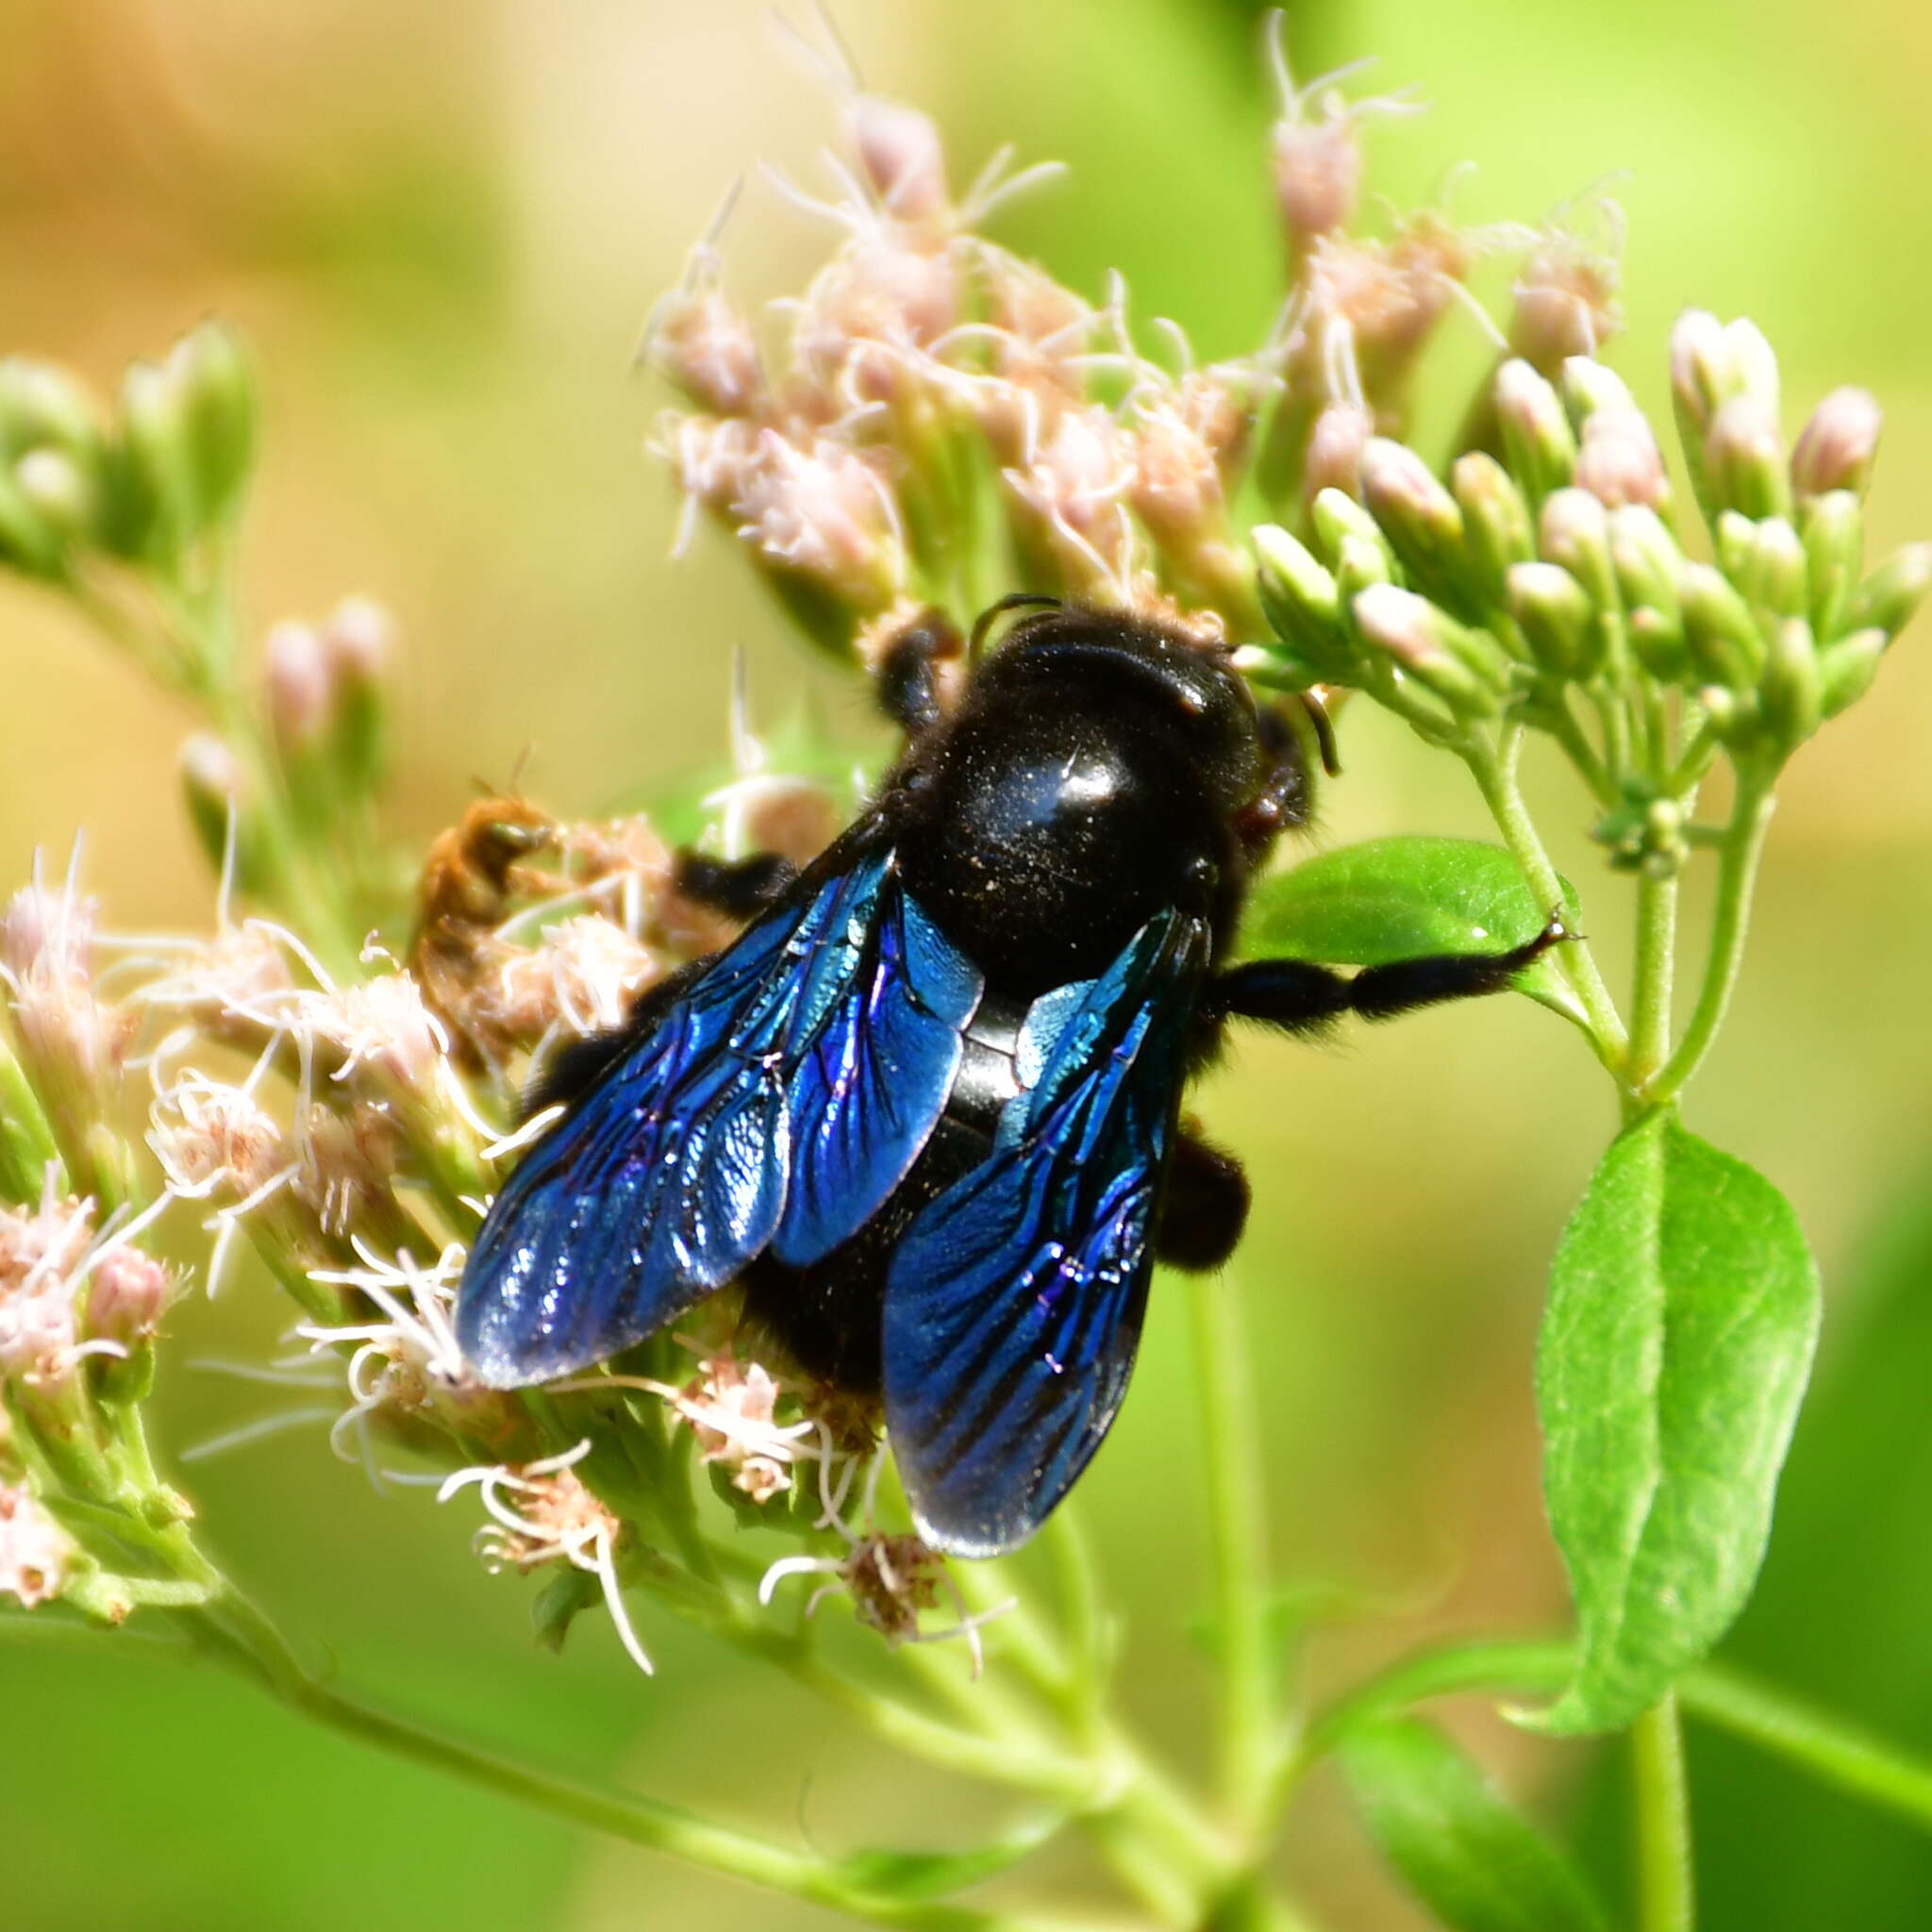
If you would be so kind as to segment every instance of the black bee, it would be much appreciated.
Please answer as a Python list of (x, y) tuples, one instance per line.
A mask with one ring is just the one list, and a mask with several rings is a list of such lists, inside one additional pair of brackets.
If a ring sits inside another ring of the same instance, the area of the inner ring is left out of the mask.
[[(457, 1311), (460, 1344), (484, 1382), (513, 1388), (609, 1357), (730, 1280), (807, 1370), (851, 1392), (878, 1397), (920, 1534), (936, 1548), (975, 1557), (1011, 1549), (1035, 1532), (1098, 1449), (1131, 1373), (1153, 1262), (1213, 1269), (1236, 1247), (1250, 1199), (1241, 1166), (1181, 1125), (1181, 1092), (1234, 1017), (1307, 1034), (1348, 1011), (1374, 1018), (1501, 988), (1563, 933), (1557, 924), (1507, 953), (1408, 959), (1343, 976), (1300, 960), (1227, 963), (1245, 896), (1279, 831), (1306, 817), (1307, 783), (1295, 732), (1257, 706), (1226, 657), (1143, 617), (1010, 598), (982, 620), (962, 694), (948, 711), (938, 693), (960, 640), (937, 615), (908, 628), (882, 667), (881, 694), (908, 736), (904, 753), (858, 820), (801, 874), (763, 860), (712, 883), (756, 918), (735, 943), (653, 989), (621, 1035), (579, 1048), (536, 1099), (573, 1104), (506, 1180), (470, 1256)], [(982, 658), (976, 644), (992, 618), (1016, 603), (1040, 604)]]

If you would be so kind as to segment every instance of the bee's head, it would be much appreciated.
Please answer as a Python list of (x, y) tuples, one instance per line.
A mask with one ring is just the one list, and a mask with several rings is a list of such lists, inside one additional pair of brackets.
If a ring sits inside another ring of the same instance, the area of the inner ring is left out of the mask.
[(1088, 708), (1139, 737), (1162, 741), (1191, 767), (1223, 808), (1231, 811), (1254, 796), (1266, 764), (1256, 704), (1226, 651), (1200, 644), (1181, 629), (1126, 612), (1055, 605), (1019, 621), (976, 669), (975, 695), (1058, 710)]

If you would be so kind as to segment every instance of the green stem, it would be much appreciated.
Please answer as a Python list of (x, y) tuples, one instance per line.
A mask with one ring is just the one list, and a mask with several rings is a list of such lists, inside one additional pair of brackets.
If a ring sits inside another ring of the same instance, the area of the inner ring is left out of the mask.
[(1674, 1098), (1701, 1065), (1723, 1021), (1740, 968), (1756, 879), (1774, 805), (1772, 772), (1754, 764), (1739, 770), (1737, 796), (1721, 849), (1717, 898), (1710, 944), (1699, 994), (1684, 1036), (1664, 1065), (1641, 1087), (1641, 1097), (1647, 1106), (1660, 1106)]
[[(1474, 739), (1458, 746), (1505, 841), (1542, 907), (1554, 909), (1566, 904), (1560, 879), (1541, 840), (1521, 793), (1516, 772), (1523, 736), (1520, 724), (1506, 724), (1496, 744)], [(1582, 1004), (1598, 1058), (1614, 1072), (1622, 1067), (1628, 1045), (1626, 1030), (1586, 941), (1577, 939), (1554, 949), (1553, 955)]]
[(1223, 1807), (1250, 1855), (1267, 1819), (1266, 1801), (1277, 1771), (1280, 1754), (1279, 1692), (1267, 1631), (1267, 1515), (1239, 1292), (1232, 1278), (1200, 1274), (1190, 1279), (1216, 1620), (1219, 1711), (1219, 1781)]
[(1624, 1084), (1634, 1096), (1662, 1066), (1670, 1051), (1678, 885), (1675, 875), (1657, 877), (1641, 873), (1638, 882), (1638, 921), (1635, 986)]
[(243, 1600), (227, 1591), (215, 1607), (194, 1614), (209, 1651), (300, 1714), (352, 1738), (554, 1816), (708, 1869), (880, 1924), (940, 1932), (1019, 1932), (1024, 1922), (1012, 1917), (941, 1902), (887, 1897), (858, 1885), (822, 1859), (784, 1849), (652, 1799), (591, 1790), (562, 1778), (508, 1761), (350, 1698), (308, 1673), (275, 1628)]
[(1932, 1762), (1906, 1752), (1798, 1699), (1764, 1686), (1727, 1666), (1707, 1665), (1694, 1673), (1679, 1687), (1683, 1710), (1807, 1770), (1829, 1785), (1906, 1818), (1924, 1830), (1932, 1831)]
[(1689, 1802), (1679, 1719), (1674, 1695), (1668, 1695), (1637, 1721), (1631, 1729), (1639, 1898), (1640, 1932), (1694, 1932), (1695, 1912)]

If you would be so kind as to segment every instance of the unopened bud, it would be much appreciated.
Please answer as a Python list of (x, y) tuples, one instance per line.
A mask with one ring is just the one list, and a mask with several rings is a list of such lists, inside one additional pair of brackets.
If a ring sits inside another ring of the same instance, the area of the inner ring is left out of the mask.
[(58, 577), (64, 566), (66, 548), (58, 530), (35, 508), (8, 468), (0, 464), (0, 565), (38, 577)]
[(1392, 582), (1390, 558), (1385, 547), (1350, 534), (1341, 538), (1335, 573), (1340, 602), (1345, 607), (1352, 605), (1354, 598), (1361, 590)]
[(268, 707), (278, 750), (285, 759), (297, 758), (316, 749), (334, 719), (334, 677), (330, 657), (318, 631), (308, 624), (286, 620), (273, 626), (264, 644)]
[(1826, 641), (1840, 635), (1863, 567), (1863, 511), (1858, 497), (1850, 491), (1837, 490), (1809, 499), (1802, 506), (1801, 520), (1810, 591), (1809, 614), (1816, 637)]
[(888, 213), (901, 222), (919, 223), (942, 218), (950, 208), (941, 139), (934, 121), (915, 108), (860, 93), (852, 99), (848, 116), (850, 131), (863, 174)]
[(1677, 576), (1683, 559), (1679, 548), (1655, 511), (1638, 504), (1612, 509), (1607, 521), (1611, 559), (1621, 595), (1626, 607), (1643, 606), (1674, 615), (1677, 604)]
[(184, 742), (179, 755), (179, 771), (190, 819), (204, 851), (213, 864), (220, 866), (229, 844), (231, 820), (238, 819), (247, 811), (244, 775), (234, 753), (221, 738), (206, 732), (193, 734)]
[(1883, 420), (1879, 406), (1868, 391), (1855, 387), (1842, 387), (1830, 392), (1817, 407), (1797, 440), (1790, 460), (1793, 491), (1801, 503), (1831, 491), (1851, 491), (1862, 496), (1869, 483)]
[(1458, 458), (1451, 469), (1451, 491), (1461, 510), (1471, 570), (1483, 593), (1492, 602), (1503, 598), (1506, 574), (1511, 564), (1530, 560), (1534, 555), (1532, 526), (1527, 507), (1520, 491), (1500, 463), (1485, 452), (1472, 451)]
[(1671, 610), (1646, 606), (1639, 606), (1626, 611), (1624, 629), (1635, 658), (1651, 675), (1665, 683), (1676, 683), (1682, 680), (1688, 664), (1681, 618), (1674, 598)]
[(1292, 535), (1277, 525), (1257, 527), (1251, 539), (1258, 561), (1257, 587), (1263, 609), (1278, 637), (1307, 675), (1297, 682), (1356, 682), (1358, 677), (1352, 641), (1342, 623), (1337, 578)]
[(1660, 510), (1669, 505), (1669, 485), (1664, 463), (1647, 418), (1637, 408), (1607, 407), (1596, 409), (1584, 420), (1574, 481), (1610, 508), (1635, 505)]
[(1692, 661), (1701, 675), (1716, 686), (1740, 693), (1755, 685), (1764, 659), (1765, 644), (1747, 604), (1722, 572), (1709, 565), (1690, 562), (1679, 573), (1679, 591), (1687, 642)]
[(1819, 653), (1820, 695), (1822, 715), (1828, 720), (1845, 708), (1870, 689), (1890, 640), (1886, 632), (1875, 628), (1857, 631), (1825, 645)]
[(1546, 495), (1571, 483), (1577, 453), (1576, 441), (1556, 389), (1526, 361), (1514, 358), (1503, 364), (1496, 375), (1494, 389), (1496, 412), (1508, 469), (1532, 503), (1540, 503)]
[(1411, 578), (1432, 593), (1459, 604), (1468, 600), (1472, 575), (1463, 557), (1463, 519), (1454, 497), (1414, 451), (1390, 439), (1374, 438), (1365, 447), (1362, 461), (1363, 498)]
[(1703, 445), (1703, 472), (1711, 505), (1757, 519), (1786, 514), (1790, 507), (1790, 484), (1775, 412), (1756, 395), (1741, 392), (1724, 401), (1712, 416)]
[(1338, 489), (1327, 489), (1318, 494), (1311, 505), (1310, 518), (1322, 553), (1331, 564), (1339, 568), (1343, 543), (1353, 539), (1376, 551), (1384, 560), (1379, 575), (1384, 580), (1392, 575), (1393, 555), (1385, 533), (1364, 506)]
[(1369, 586), (1354, 596), (1351, 608), (1364, 642), (1394, 658), (1403, 671), (1435, 692), (1457, 711), (1492, 712), (1498, 693), (1507, 687), (1507, 664), (1492, 640), (1466, 630), (1425, 598), (1390, 584)]
[(1823, 718), (1820, 671), (1809, 627), (1801, 618), (1790, 618), (1775, 627), (1759, 687), (1759, 713), (1763, 725), (1787, 757), (1816, 731)]
[(120, 393), (120, 438), (109, 447), (106, 467), (108, 542), (118, 551), (128, 556), (165, 559), (177, 555), (187, 542), (195, 522), (195, 488), (189, 454), (185, 397), (175, 374), (150, 362), (135, 362), (124, 374)]
[(109, 1248), (93, 1265), (86, 1297), (88, 1334), (131, 1347), (153, 1337), (172, 1294), (172, 1283), (164, 1265), (130, 1244)]
[(168, 358), (169, 371), (179, 386), (191, 484), (198, 525), (226, 521), (238, 507), (252, 466), (255, 450), (257, 404), (253, 375), (238, 335), (224, 323), (212, 319), (200, 325), (175, 346)]
[(1677, 407), (1696, 433), (1687, 430), (1686, 442), (1701, 441), (1723, 404), (1737, 396), (1750, 397), (1774, 424), (1778, 414), (1779, 392), (1776, 357), (1760, 330), (1745, 318), (1724, 325), (1707, 310), (1690, 309), (1683, 312), (1672, 332), (1670, 354), (1671, 381)]
[(1769, 517), (1757, 524), (1751, 553), (1743, 573), (1735, 579), (1747, 601), (1765, 622), (1799, 617), (1807, 608), (1808, 591), (1805, 549), (1793, 526), (1782, 517)]
[(1901, 630), (1932, 588), (1932, 543), (1922, 542), (1906, 545), (1861, 584), (1851, 601), (1847, 621), (1853, 629), (1873, 627), (1893, 637)]
[(14, 466), (14, 482), (21, 496), (62, 543), (71, 547), (84, 542), (92, 533), (98, 510), (97, 491), (79, 461), (63, 450), (44, 445), (23, 456)]
[(385, 678), (393, 651), (393, 625), (388, 610), (370, 598), (350, 596), (339, 604), (321, 624), (320, 634), (333, 679), (334, 755), (352, 787), (368, 791), (379, 780), (384, 761)]
[(1575, 355), (1564, 359), (1560, 373), (1560, 388), (1571, 420), (1580, 430), (1591, 416), (1603, 410), (1637, 410), (1636, 397), (1619, 375), (1589, 355)]
[(20, 358), (0, 358), (0, 461), (38, 449), (55, 447), (89, 462), (98, 454), (101, 439), (100, 417), (93, 400), (84, 385), (63, 369)]
[(1533, 561), (1511, 564), (1507, 573), (1507, 606), (1538, 664), (1551, 675), (1565, 679), (1586, 679), (1594, 669), (1599, 635), (1592, 601), (1580, 584), (1563, 568), (1554, 563)]
[(1562, 565), (1583, 587), (1598, 608), (1613, 606), (1618, 594), (1609, 554), (1608, 514), (1600, 499), (1581, 488), (1571, 487), (1557, 490), (1545, 500), (1539, 520), (1539, 553), (1543, 559)]

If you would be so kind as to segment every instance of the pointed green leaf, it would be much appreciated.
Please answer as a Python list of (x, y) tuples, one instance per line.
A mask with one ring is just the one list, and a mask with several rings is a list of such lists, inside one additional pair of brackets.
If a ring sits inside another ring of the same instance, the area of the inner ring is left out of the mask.
[(1544, 1500), (1575, 1596), (1580, 1652), (1574, 1679), (1553, 1707), (1521, 1721), (1548, 1732), (1595, 1732), (1627, 1724), (1715, 1645), (1745, 1604), (1764, 1556), (1776, 1483), (1810, 1366), (1819, 1317), (1818, 1275), (1791, 1208), (1760, 1174), (1684, 1130), (1672, 1116), (1653, 1116), (1614, 1141), (1559, 1243), (1539, 1349), (1537, 1392), (1544, 1440)]
[(1421, 1721), (1407, 1719), (1372, 1723), (1346, 1737), (1340, 1749), (1341, 1764), (1367, 1830), (1382, 1854), (1418, 1899), (1452, 1932), (1603, 1932), (1605, 1917), (1583, 1880), (1560, 1851), (1515, 1811), (1475, 1763), (1438, 1728)]
[[(1539, 904), (1507, 849), (1479, 841), (1427, 837), (1391, 837), (1324, 853), (1262, 880), (1251, 894), (1241, 940), (1245, 955), (1364, 966), (1431, 955), (1506, 951), (1535, 937), (1555, 908)], [(1581, 1020), (1577, 1004), (1554, 963), (1546, 957), (1518, 977), (1518, 989), (1568, 1018)], [(1575, 897), (1566, 883), (1564, 911), (1574, 919)]]

